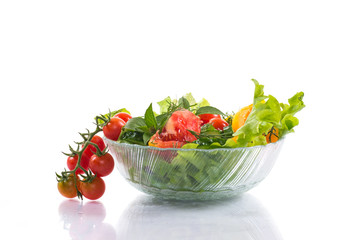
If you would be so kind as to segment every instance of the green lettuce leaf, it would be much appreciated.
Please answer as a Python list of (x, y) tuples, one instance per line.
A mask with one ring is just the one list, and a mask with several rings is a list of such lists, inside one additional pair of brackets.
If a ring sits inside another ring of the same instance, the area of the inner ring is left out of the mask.
[[(253, 108), (244, 125), (236, 131), (233, 135), (238, 137), (236, 146), (241, 147), (260, 145), (266, 145), (266, 135), (273, 126), (279, 129), (279, 138), (283, 137), (286, 134), (293, 131), (293, 129), (299, 122), (297, 118), (293, 116), (305, 106), (302, 100), (304, 93), (302, 92), (296, 93), (293, 97), (288, 100), (289, 104), (285, 104), (279, 103), (277, 99), (271, 95), (265, 96), (263, 90), (264, 86), (259, 84), (255, 79), (252, 79), (255, 85)], [(227, 144), (234, 146), (233, 142), (229, 141)]]
[(172, 101), (170, 97), (169, 96), (167, 97), (161, 101), (157, 102), (158, 106), (159, 104), (160, 110), (160, 114), (166, 113), (168, 110)]
[(197, 111), (199, 108), (203, 107), (210, 106), (209, 102), (205, 99), (204, 98), (198, 102), (197, 103), (195, 99), (190, 92), (178, 99), (171, 99), (169, 96), (164, 99), (161, 101), (157, 102), (160, 108), (160, 115), (168, 112), (169, 108), (170, 108), (171, 104), (174, 104), (181, 108), (185, 108), (188, 109), (193, 112)]

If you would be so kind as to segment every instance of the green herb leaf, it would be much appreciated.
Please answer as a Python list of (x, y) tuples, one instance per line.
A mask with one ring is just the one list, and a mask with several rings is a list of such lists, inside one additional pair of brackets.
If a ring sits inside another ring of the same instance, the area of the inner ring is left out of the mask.
[(152, 102), (149, 107), (147, 109), (145, 113), (145, 116), (144, 117), (146, 125), (150, 128), (154, 128), (154, 130), (157, 129), (157, 123), (155, 115), (153, 111), (152, 104)]
[(144, 145), (148, 145), (148, 143), (150, 139), (153, 135), (152, 133), (148, 132), (149, 133), (144, 133), (143, 137), (143, 141)]
[(144, 142), (143, 137), (144, 133), (127, 129), (123, 129), (121, 133), (121, 136), (119, 137), (119, 141), (123, 143), (137, 144), (142, 145), (146, 145)]
[(129, 119), (125, 126), (123, 127), (126, 129), (132, 130), (135, 131), (139, 131), (139, 129), (143, 128), (141, 127), (147, 126), (145, 120), (141, 117), (136, 117)]
[(204, 106), (199, 108), (198, 108), (195, 114), (197, 115), (204, 114), (216, 114), (223, 115), (225, 114), (218, 109), (214, 107), (210, 106)]
[(188, 100), (184, 97), (181, 97), (179, 100), (179, 108), (189, 109), (190, 108), (190, 104)]

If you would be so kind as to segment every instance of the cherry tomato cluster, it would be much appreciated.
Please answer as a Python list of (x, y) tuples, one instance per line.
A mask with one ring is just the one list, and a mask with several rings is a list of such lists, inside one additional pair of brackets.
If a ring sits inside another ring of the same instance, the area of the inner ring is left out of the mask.
[(131, 115), (123, 112), (121, 112), (112, 117), (110, 116), (106, 118), (104, 116), (99, 117), (104, 123), (100, 124), (97, 117), (97, 129), (91, 133), (79, 134), (84, 138), (83, 142), (76, 144), (81, 145), (81, 150), (75, 150), (70, 147), (72, 154), (68, 154), (67, 163), (69, 171), (62, 172), (61, 175), (57, 174), (58, 188), (60, 194), (67, 198), (73, 198), (77, 196), (82, 199), (83, 196), (91, 200), (95, 200), (101, 197), (105, 191), (105, 183), (102, 178), (109, 175), (114, 170), (114, 159), (108, 151), (104, 141), (97, 133), (103, 131), (105, 136), (110, 139), (114, 140), (118, 140), (122, 128), (131, 117)]
[(200, 114), (199, 116), (201, 121), (202, 121), (201, 125), (207, 124), (211, 124), (215, 129), (219, 130), (223, 130), (225, 128), (223, 127), (229, 126), (228, 122), (221, 118), (221, 116), (217, 114)]
[[(89, 144), (86, 148), (82, 150), (80, 162), (81, 168), (77, 166), (79, 159), (79, 154), (71, 154), (67, 159), (67, 165), (70, 171), (75, 171), (75, 177), (73, 173), (69, 175), (63, 175), (65, 177), (58, 182), (58, 190), (64, 197), (71, 198), (76, 197), (79, 191), (82, 195), (91, 200), (99, 199), (105, 193), (105, 181), (101, 178), (110, 174), (114, 168), (114, 159), (107, 151), (104, 141), (100, 136), (94, 135), (90, 141), (93, 144)], [(94, 175), (92, 175), (87, 172), (89, 168)], [(79, 176), (79, 175), (84, 177), (82, 181)], [(85, 176), (81, 174), (87, 174)]]

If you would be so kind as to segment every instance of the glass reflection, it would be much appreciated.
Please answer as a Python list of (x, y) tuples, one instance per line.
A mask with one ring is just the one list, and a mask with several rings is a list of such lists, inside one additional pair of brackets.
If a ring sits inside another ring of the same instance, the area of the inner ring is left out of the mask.
[(85, 203), (85, 204), (81, 201), (70, 199), (72, 200), (65, 200), (60, 204), (58, 209), (60, 218), (63, 223), (64, 229), (68, 230), (71, 239), (78, 239), (80, 240), (85, 239), (90, 240), (95, 239), (99, 239), (116, 240), (116, 232), (112, 225), (107, 223), (103, 222), (106, 216), (106, 210), (104, 206), (101, 202), (95, 201), (90, 201)]
[(278, 230), (271, 217), (257, 199), (249, 194), (245, 194), (240, 197), (226, 200), (206, 202), (191, 202), (169, 201), (159, 200), (150, 196), (140, 196), (133, 201), (123, 213), (119, 220), (117, 228), (117, 239), (203, 239), (225, 239), (278, 240), (282, 239), (281, 235)]

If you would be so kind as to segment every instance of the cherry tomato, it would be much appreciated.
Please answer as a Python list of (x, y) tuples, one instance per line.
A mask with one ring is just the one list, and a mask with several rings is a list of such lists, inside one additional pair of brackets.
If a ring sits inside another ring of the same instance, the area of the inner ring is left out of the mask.
[(125, 112), (120, 112), (116, 114), (112, 117), (117, 117), (125, 121), (125, 123), (130, 119), (133, 117), (129, 114)]
[(210, 120), (209, 123), (209, 124), (213, 125), (215, 129), (219, 130), (223, 130), (224, 128), (225, 127), (230, 125), (224, 120), (220, 118), (214, 118)]
[(95, 173), (97, 176), (102, 177), (109, 175), (113, 170), (114, 168), (114, 160), (112, 156), (108, 153), (104, 154), (106, 155), (98, 156), (94, 154), (90, 159), (89, 163), (89, 167), (93, 173)]
[(126, 124), (124, 120), (121, 119), (116, 117), (112, 117), (109, 122), (108, 124), (103, 127), (103, 132), (106, 138), (107, 137), (109, 139), (116, 141), (117, 141), (119, 137), (123, 126)]
[(104, 194), (105, 190), (105, 183), (102, 178), (101, 178), (97, 176), (90, 182), (80, 182), (79, 188), (84, 197), (91, 200), (95, 200), (99, 198)]
[[(69, 169), (70, 170), (74, 170), (77, 164), (78, 160), (78, 155), (74, 155), (76, 156), (69, 156), (67, 159), (67, 165)], [(80, 165), (86, 170), (88, 170), (90, 157), (87, 155), (83, 153), (81, 158)], [(85, 173), (79, 168), (78, 168), (75, 173), (78, 174), (80, 174)]]
[[(96, 144), (102, 152), (105, 148), (105, 144), (103, 140), (100, 136), (95, 135), (91, 140), (91, 142)], [(84, 152), (86, 155), (91, 157), (96, 151), (96, 147), (90, 144), (89, 144), (85, 150), (84, 151)]]
[(216, 114), (201, 114), (199, 115), (201, 122), (202, 120), (202, 124), (200, 125), (203, 125), (209, 123), (210, 120), (214, 118), (221, 118), (220, 115)]
[(75, 186), (75, 180), (73, 175), (70, 175), (66, 180), (58, 182), (57, 186), (60, 193), (62, 195), (67, 198), (73, 198), (77, 196), (77, 192)]

